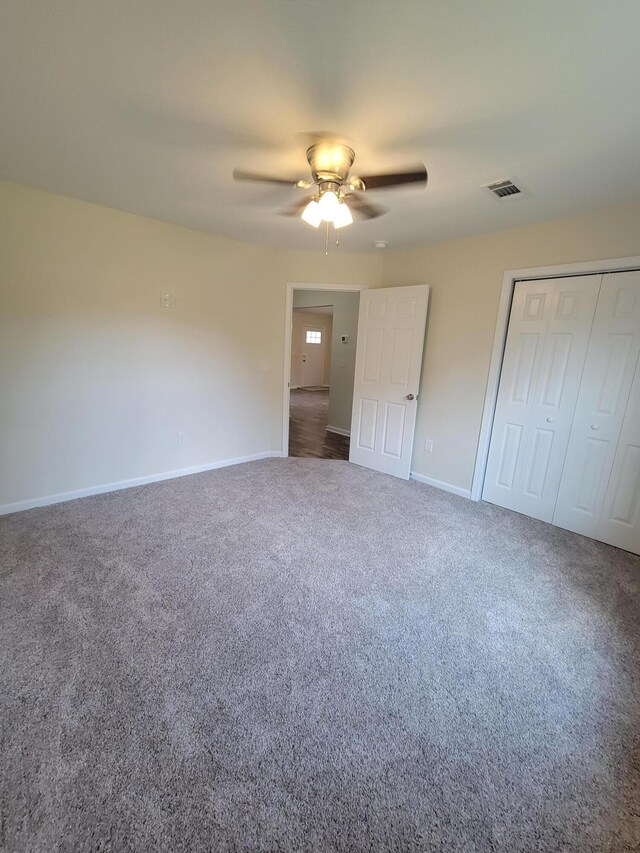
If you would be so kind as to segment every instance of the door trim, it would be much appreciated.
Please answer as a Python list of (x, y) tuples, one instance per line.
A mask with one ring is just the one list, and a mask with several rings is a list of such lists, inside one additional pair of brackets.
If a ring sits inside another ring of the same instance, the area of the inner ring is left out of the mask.
[(345, 284), (286, 282), (285, 317), (284, 358), (283, 383), (282, 433), (281, 446), (281, 457), (288, 457), (289, 435), (290, 391), (291, 363), (293, 308), (293, 294), (295, 290), (321, 290), (341, 292), (359, 292), (370, 289), (368, 284)]
[(512, 270), (508, 270), (504, 272), (489, 370), (488, 375), (470, 498), (478, 502), (482, 497), (500, 378), (515, 284), (519, 281), (566, 277), (570, 276), (600, 274), (640, 269), (640, 255), (631, 257)]

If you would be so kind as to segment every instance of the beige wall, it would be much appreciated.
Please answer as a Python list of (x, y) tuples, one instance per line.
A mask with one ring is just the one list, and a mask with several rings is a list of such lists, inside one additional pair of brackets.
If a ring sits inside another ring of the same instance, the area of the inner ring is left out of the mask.
[[(432, 293), (412, 469), (418, 473), (464, 490), (470, 489), (471, 484), (503, 274), (507, 270), (640, 255), (640, 204), (611, 207), (571, 218), (439, 244), (430, 247), (385, 253), (383, 279), (386, 285), (431, 284)], [(424, 452), (425, 438), (434, 439), (433, 453)]]
[(289, 282), (323, 284), (364, 284), (370, 287), (382, 285), (383, 279), (384, 252), (377, 251), (370, 253), (349, 253), (335, 249), (326, 258), (323, 251), (317, 252), (289, 251), (281, 253), (281, 268), (285, 279)]
[[(282, 251), (246, 244), (7, 183), (0, 183), (0, 506), (281, 449), (285, 282), (366, 284), (370, 286), (429, 283), (433, 288), (413, 465), (414, 471), (465, 490), (470, 488), (503, 270), (640, 254), (640, 205), (617, 206), (568, 219), (418, 249), (366, 254)], [(177, 295), (179, 308), (162, 308), (162, 293)], [(423, 451), (424, 438), (434, 439), (434, 453)], [(177, 432), (185, 432), (187, 442), (178, 445)]]
[(292, 388), (298, 387), (301, 383), (301, 370), (303, 335), (306, 327), (312, 326), (322, 330), (324, 355), (322, 384), (329, 386), (330, 379), (332, 328), (333, 323), (331, 314), (309, 313), (299, 309), (293, 309), (293, 315), (292, 330), (290, 383)]
[[(253, 246), (0, 181), (0, 506), (281, 449), (285, 293), (287, 281), (380, 283), (381, 261), (377, 256), (288, 252)], [(179, 308), (161, 307), (162, 293), (177, 295)], [(185, 432), (186, 442), (178, 445), (177, 431)]]

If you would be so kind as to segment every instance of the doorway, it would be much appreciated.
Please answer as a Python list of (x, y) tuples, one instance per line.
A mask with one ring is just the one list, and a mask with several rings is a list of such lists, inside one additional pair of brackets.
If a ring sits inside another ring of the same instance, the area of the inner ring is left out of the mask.
[(286, 426), (283, 443), (288, 455), (298, 457), (347, 460), (349, 456), (352, 400), (357, 337), (360, 288), (335, 286), (336, 290), (321, 286), (301, 286), (293, 285), (288, 294), (287, 329), (289, 333), (290, 355), (285, 393), (286, 413)]
[(430, 292), (429, 285), (397, 286), (369, 290), (367, 286), (294, 284), (289, 282), (286, 290), (282, 455), (290, 455), (291, 350), (294, 309), (333, 305), (332, 343), (328, 409), (320, 448), (291, 448), (296, 454), (324, 458), (335, 458), (331, 451), (327, 452), (328, 433), (349, 438), (348, 457), (346, 445), (338, 458), (347, 458), (352, 463), (404, 479), (410, 477)]
[(293, 307), (291, 363), (291, 377), (290, 384), (292, 389), (330, 389), (331, 356), (332, 352), (333, 303), (322, 306), (312, 307)]
[[(346, 459), (349, 453), (349, 437), (327, 430), (329, 423), (329, 414), (333, 319), (334, 309), (333, 304), (293, 308), (291, 357), (289, 455), (300, 457)], [(332, 294), (322, 295), (328, 300)]]

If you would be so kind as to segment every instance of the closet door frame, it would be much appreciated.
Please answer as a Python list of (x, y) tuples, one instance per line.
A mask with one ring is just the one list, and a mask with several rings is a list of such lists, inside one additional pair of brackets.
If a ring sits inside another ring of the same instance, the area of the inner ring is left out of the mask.
[(470, 497), (476, 501), (481, 500), (483, 490), (503, 359), (515, 285), (519, 281), (555, 278), (580, 275), (587, 275), (640, 269), (640, 256), (623, 258), (505, 271), (503, 279), (487, 385)]

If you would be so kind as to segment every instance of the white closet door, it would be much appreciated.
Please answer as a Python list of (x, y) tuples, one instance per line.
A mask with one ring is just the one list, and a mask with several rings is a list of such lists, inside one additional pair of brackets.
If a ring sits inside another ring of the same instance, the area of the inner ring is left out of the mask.
[(483, 499), (545, 521), (552, 520), (596, 304), (602, 275), (592, 275), (558, 279), (518, 282), (515, 288), (483, 493)]
[[(553, 521), (557, 525), (599, 539), (602, 532), (601, 518), (623, 424), (630, 400), (630, 394), (640, 350), (640, 272), (609, 273), (604, 277), (595, 317)], [(630, 507), (619, 511), (624, 499), (637, 485), (631, 469), (626, 472), (621, 461), (609, 492), (612, 513), (631, 512)], [(629, 445), (627, 461), (633, 460), (634, 430), (631, 423), (626, 434)]]
[(640, 360), (636, 366), (635, 375), (623, 423), (597, 533), (597, 539), (640, 555)]

